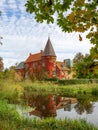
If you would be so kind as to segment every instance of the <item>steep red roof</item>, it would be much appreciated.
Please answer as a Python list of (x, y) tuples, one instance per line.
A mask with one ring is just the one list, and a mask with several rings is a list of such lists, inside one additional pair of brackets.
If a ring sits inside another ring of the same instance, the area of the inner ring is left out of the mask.
[(25, 63), (37, 61), (42, 59), (41, 58), (43, 53), (43, 51), (39, 52), (41, 53), (32, 54), (31, 53), (27, 59), (26, 59)]

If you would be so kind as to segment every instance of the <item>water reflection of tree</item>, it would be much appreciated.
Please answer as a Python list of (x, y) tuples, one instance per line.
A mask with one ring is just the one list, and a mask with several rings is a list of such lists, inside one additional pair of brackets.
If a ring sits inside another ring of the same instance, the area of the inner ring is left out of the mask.
[(79, 114), (83, 114), (85, 111), (87, 114), (91, 114), (93, 111), (93, 103), (92, 103), (90, 98), (88, 97), (82, 97), (82, 96), (78, 98), (78, 102), (75, 107), (76, 112)]

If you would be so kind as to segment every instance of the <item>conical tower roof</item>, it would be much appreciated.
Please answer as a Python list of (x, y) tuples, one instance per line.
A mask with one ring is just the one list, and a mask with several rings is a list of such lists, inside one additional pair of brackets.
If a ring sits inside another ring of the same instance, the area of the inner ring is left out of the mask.
[(48, 38), (45, 48), (43, 54), (43, 56), (52, 56), (56, 57), (56, 56), (55, 52), (51, 43), (50, 38)]

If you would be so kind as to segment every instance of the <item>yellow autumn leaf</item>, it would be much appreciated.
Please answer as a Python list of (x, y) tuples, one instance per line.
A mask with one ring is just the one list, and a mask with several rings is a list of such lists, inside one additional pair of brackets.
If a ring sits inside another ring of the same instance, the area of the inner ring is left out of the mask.
[(72, 13), (68, 15), (70, 16), (68, 17), (71, 22), (73, 22), (75, 19), (75, 15), (72, 11)]

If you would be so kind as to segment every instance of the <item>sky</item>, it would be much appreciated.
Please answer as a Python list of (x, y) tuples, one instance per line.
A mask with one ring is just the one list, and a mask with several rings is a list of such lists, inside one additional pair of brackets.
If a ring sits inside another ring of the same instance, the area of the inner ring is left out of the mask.
[[(0, 36), (2, 36), (4, 38), (1, 40), (3, 43), (2, 47), (0, 44), (0, 57), (4, 58), (3, 59), (4, 67), (7, 68), (16, 64), (22, 61), (25, 61), (27, 57), (28, 57), (30, 53), (37, 53), (41, 51), (39, 50), (44, 50), (44, 49), (49, 36), (50, 38), (56, 54), (57, 55), (57, 59), (58, 61), (62, 61), (65, 59), (73, 59), (75, 55), (79, 52), (83, 53), (84, 54), (89, 53), (89, 51), (92, 45), (90, 43), (88, 39), (86, 39), (85, 34), (79, 33), (74, 33), (76, 32), (70, 33), (66, 33), (62, 32), (61, 28), (60, 28), (55, 24), (57, 23), (52, 24), (42, 23), (41, 24), (36, 22), (35, 18), (34, 20), (34, 15), (32, 14), (27, 13), (26, 10), (25, 6), (26, 0), (0, 0), (0, 10), (2, 11), (2, 15), (0, 17)], [(83, 37), (83, 41), (80, 42), (79, 39), (79, 34)]]

